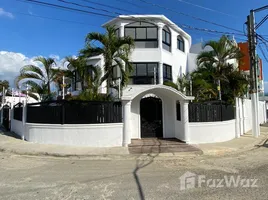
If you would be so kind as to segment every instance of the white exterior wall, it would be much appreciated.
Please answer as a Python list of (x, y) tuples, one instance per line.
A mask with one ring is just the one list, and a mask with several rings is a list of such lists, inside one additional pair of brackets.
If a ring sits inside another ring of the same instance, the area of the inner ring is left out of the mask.
[(122, 146), (122, 139), (123, 125), (122, 123), (110, 124), (93, 124), (83, 125), (85, 124), (77, 125), (69, 125), (47, 124), (35, 124), (27, 123), (26, 125), (25, 138), (27, 141), (32, 142), (43, 144), (49, 144), (68, 145), (79, 146), (102, 147), (111, 147)]
[(23, 125), (23, 123), (24, 122), (13, 119), (11, 119), (11, 131), (15, 133), (21, 137), (23, 137), (25, 132), (24, 133), (25, 129)]
[(192, 144), (211, 143), (222, 142), (234, 139), (235, 137), (236, 130), (235, 129), (235, 120), (229, 120), (231, 121), (215, 122), (209, 122), (193, 123), (189, 123), (189, 133), (190, 143)]
[[(158, 33), (158, 37), (159, 41), (158, 42), (158, 48), (134, 48), (130, 55), (131, 62), (153, 62), (167, 64), (172, 66), (172, 72), (173, 82), (176, 82), (179, 74), (184, 73), (184, 75), (187, 71), (187, 55), (188, 55), (191, 43), (191, 39), (192, 38), (188, 39), (182, 34), (176, 30), (171, 26), (167, 25), (171, 33), (171, 52), (159, 47), (162, 46), (162, 41)], [(133, 19), (119, 19), (113, 23), (108, 25), (113, 25), (117, 28), (121, 28), (121, 30), (124, 30), (124, 26), (130, 23), (134, 23)], [(148, 23), (153, 23), (157, 25), (159, 29), (163, 30), (162, 29), (165, 24), (165, 22), (161, 19), (161, 15), (158, 16), (160, 17), (152, 19), (148, 19)], [(177, 49), (177, 36), (180, 35), (184, 39), (185, 45), (185, 53)], [(120, 36), (123, 37), (124, 31), (121, 32)]]

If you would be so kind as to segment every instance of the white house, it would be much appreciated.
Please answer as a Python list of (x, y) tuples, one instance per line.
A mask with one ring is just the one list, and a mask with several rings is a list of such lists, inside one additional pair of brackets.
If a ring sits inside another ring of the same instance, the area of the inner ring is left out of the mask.
[[(132, 139), (136, 139), (156, 137), (165, 138), (176, 138), (187, 143), (206, 143), (228, 141), (245, 133), (248, 129), (239, 128), (239, 125), (246, 122), (245, 120), (236, 120), (232, 117), (225, 121), (201, 122), (189, 122), (188, 110), (189, 104), (195, 98), (190, 96), (186, 96), (174, 88), (164, 85), (164, 81), (171, 81), (176, 82), (178, 76), (181, 76), (187, 72), (192, 70), (196, 67), (195, 58), (200, 49), (193, 47), (190, 52), (191, 42), (191, 36), (163, 15), (122, 15), (107, 22), (102, 26), (114, 26), (117, 30), (118, 37), (129, 36), (133, 38), (135, 42), (135, 47), (130, 55), (130, 59), (133, 64), (134, 70), (130, 77), (130, 81), (127, 87), (123, 89), (121, 99), (123, 107), (123, 118), (122, 123), (84, 124), (45, 124), (23, 123), (17, 120), (11, 121), (12, 129), (17, 131), (21, 136), (29, 141), (50, 144), (64, 144), (84, 146), (106, 147), (119, 146), (128, 146)], [(102, 55), (89, 57), (88, 64), (95, 66), (104, 67), (104, 59)], [(72, 84), (73, 94), (77, 93), (82, 87), (78, 76)], [(99, 89), (99, 93), (107, 93), (105, 81)], [(246, 115), (240, 108), (241, 114), (238, 119), (244, 119)], [(267, 120), (264, 114), (262, 119)]]

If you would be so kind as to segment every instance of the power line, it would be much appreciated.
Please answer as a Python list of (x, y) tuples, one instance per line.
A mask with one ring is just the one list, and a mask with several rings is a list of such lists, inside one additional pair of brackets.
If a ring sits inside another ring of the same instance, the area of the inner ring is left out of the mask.
[(65, 22), (84, 25), (95, 27), (99, 27), (100, 26), (85, 23), (76, 21), (66, 20), (62, 19), (54, 18), (43, 16), (31, 14), (18, 12), (12, 12), (16, 14), (23, 15), (33, 17), (47, 19), (52, 20)]
[(105, 14), (94, 12), (84, 10), (68, 7), (55, 4), (45, 2), (34, 0), (16, 0), (19, 1), (31, 3), (38, 4), (45, 6), (52, 7), (56, 8), (61, 9), (72, 11), (81, 12), (83, 13), (96, 15), (101, 16), (107, 17), (114, 18), (115, 16)]
[(121, 2), (127, 4), (132, 5), (139, 8), (145, 8), (141, 6), (131, 2), (124, 0), (117, 0), (115, 1)]
[(263, 50), (261, 45), (258, 45), (259, 49), (261, 50), (262, 54), (266, 61), (267, 62), (268, 62), (268, 58), (264, 52), (264, 50)]
[(93, 7), (80, 4), (68, 1), (62, 0), (56, 0), (58, 1), (66, 4), (73, 5), (80, 7), (88, 8), (91, 9), (100, 11), (108, 13), (116, 14), (117, 15), (121, 15), (121, 13), (110, 11), (104, 9), (98, 8)]
[[(112, 18), (118, 18), (120, 17), (109, 15), (93, 12), (88, 11), (84, 10), (77, 9), (75, 8), (67, 7), (55, 4), (48, 3), (35, 0), (23, 0), (24, 2), (26, 1), (31, 3), (35, 3), (46, 6), (57, 8), (65, 9), (73, 11), (81, 12), (89, 14), (95, 14)], [(237, 35), (244, 36), (244, 35), (239, 33), (225, 32), (214, 30), (202, 28), (198, 28), (182, 24), (181, 26), (187, 29), (195, 30), (200, 31), (213, 33), (231, 35)], [(144, 19), (140, 19), (130, 15), (131, 19), (132, 17), (134, 21), (143, 21), (147, 22), (151, 20)], [(168, 25), (173, 26), (177, 26), (177, 25), (173, 23), (169, 23)], [(66, 2), (68, 1), (62, 0), (57, 0), (62, 2)], [(86, 7), (88, 6), (86, 6), (79, 4), (81, 6)], [(110, 12), (111, 11), (105, 10), (106, 12)], [(117, 13), (120, 14), (121, 16), (121, 13)], [(68, 3), (70, 3), (69, 1)]]
[(183, 3), (197, 7), (203, 9), (213, 12), (225, 15), (231, 17), (237, 18), (238, 17), (227, 13), (226, 13), (213, 9), (203, 6), (192, 3), (187, 1), (181, 0), (175, 0), (181, 3)]
[(242, 31), (228, 27), (224, 25), (223, 25), (213, 22), (194, 16), (190, 15), (185, 13), (179, 12), (170, 8), (165, 7), (161, 5), (157, 4), (144, 0), (137, 0), (147, 4), (157, 7), (173, 12), (178, 14), (193, 18), (193, 19), (205, 22), (211, 24), (215, 25), (216, 26), (222, 27), (227, 29), (239, 32), (243, 32)]
[(99, 5), (104, 7), (111, 8), (117, 10), (123, 11), (131, 13), (132, 11), (124, 9), (119, 8), (104, 4), (95, 2), (94, 1), (86, 0), (81, 0), (92, 4)]
[(190, 29), (194, 30), (203, 31), (214, 33), (229, 35), (234, 35), (245, 36), (246, 38), (246, 35), (239, 33), (230, 32), (226, 32), (214, 30), (204, 28), (200, 28), (194, 27), (188, 25), (182, 24), (180, 24), (180, 26), (186, 29)]
[[(232, 35), (239, 35), (244, 36), (244, 34), (235, 33), (225, 32), (213, 30), (201, 28), (197, 28), (182, 24), (181, 26), (188, 29), (193, 29), (201, 31), (205, 31), (213, 33), (218, 33)], [(76, 5), (80, 7), (82, 7), (98, 10), (104, 11), (108, 13), (114, 13), (119, 15), (123, 15), (121, 13), (115, 12), (114, 12), (107, 10), (102, 9), (94, 8), (88, 6), (75, 3), (64, 0), (58, 0), (58, 1), (69, 4)], [(136, 20), (138, 19), (133, 16), (132, 17)], [(172, 25), (177, 25), (175, 24), (169, 24)], [(146, 21), (148, 20), (143, 20)]]

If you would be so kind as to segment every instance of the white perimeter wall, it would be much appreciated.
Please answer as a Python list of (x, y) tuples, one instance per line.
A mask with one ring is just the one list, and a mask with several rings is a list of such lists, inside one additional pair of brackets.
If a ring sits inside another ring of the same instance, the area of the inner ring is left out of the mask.
[[(123, 123), (103, 124), (93, 124), (69, 125), (49, 124), (38, 124), (26, 123), (25, 128), (25, 139), (30, 142), (33, 142), (43, 144), (47, 144), (70, 145), (79, 146), (102, 147), (111, 147), (122, 146), (123, 128)], [(21, 136), (23, 135), (24, 128), (21, 122), (16, 120), (12, 120), (12, 131)]]
[[(207, 143), (222, 142), (234, 139), (234, 138), (239, 137), (252, 129), (252, 119), (251, 100), (247, 99), (241, 100), (243, 99), (236, 99), (236, 105), (235, 118), (234, 120), (219, 122), (211, 122), (193, 123), (189, 123), (189, 139), (190, 143), (196, 144), (201, 143)], [(266, 111), (266, 107), (265, 102), (259, 100), (259, 123), (262, 124), (267, 121)], [(184, 136), (183, 132), (176, 131), (176, 137), (178, 138)], [(181, 126), (180, 122), (177, 122), (177, 128)]]
[[(251, 100), (247, 99), (237, 99), (236, 112), (237, 112), (236, 116), (237, 122), (237, 129), (238, 135), (242, 135), (246, 133), (252, 129), (252, 106)], [(266, 109), (265, 102), (263, 101), (259, 101), (259, 123), (261, 124), (266, 123), (267, 119), (266, 113)]]
[(228, 120), (230, 121), (216, 122), (209, 122), (193, 123), (189, 123), (189, 137), (190, 143), (194, 144), (207, 143), (211, 143), (222, 142), (234, 139), (235, 137), (235, 120)]
[(16, 119), (11, 119), (11, 131), (15, 133), (21, 137), (22, 139), (24, 135), (24, 129), (25, 131), (22, 121), (14, 120)]

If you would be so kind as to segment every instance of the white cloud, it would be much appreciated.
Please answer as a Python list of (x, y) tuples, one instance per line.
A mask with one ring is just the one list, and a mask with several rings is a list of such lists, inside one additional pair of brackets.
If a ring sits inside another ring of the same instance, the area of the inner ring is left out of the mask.
[(11, 13), (6, 11), (2, 8), (0, 8), (0, 16), (4, 16), (12, 19), (14, 18), (14, 15)]
[[(19, 75), (20, 69), (25, 65), (31, 64), (39, 66), (43, 66), (38, 62), (34, 62), (34, 59), (35, 57), (30, 58), (20, 53), (10, 52), (4, 51), (0, 51), (0, 80), (8, 80), (10, 84), (11, 87), (15, 87), (15, 83), (14, 82), (15, 78)], [(60, 56), (55, 56), (57, 59), (56, 60), (57, 66), (61, 66), (61, 61), (59, 57)]]

